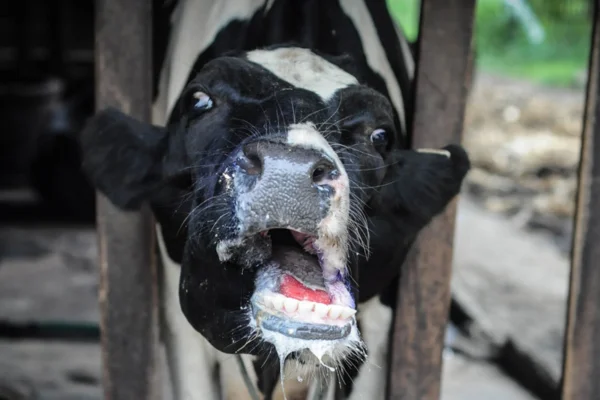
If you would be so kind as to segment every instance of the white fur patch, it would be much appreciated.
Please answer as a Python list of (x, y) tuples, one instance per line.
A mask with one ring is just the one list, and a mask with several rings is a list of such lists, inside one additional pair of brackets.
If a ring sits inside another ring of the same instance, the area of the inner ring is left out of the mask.
[(287, 142), (292, 146), (315, 150), (324, 153), (336, 163), (336, 167), (343, 169), (343, 165), (338, 156), (322, 134), (317, 129), (315, 125), (311, 123), (290, 124), (287, 135)]
[(289, 146), (315, 150), (327, 155), (334, 163), (340, 174), (335, 181), (328, 182), (335, 190), (335, 194), (331, 201), (329, 215), (320, 222), (319, 229), (319, 237), (315, 242), (315, 247), (321, 251), (323, 255), (324, 276), (326, 280), (334, 278), (339, 270), (345, 272), (349, 239), (348, 235), (350, 202), (349, 197), (349, 179), (343, 164), (331, 146), (323, 136), (312, 123), (290, 124), (287, 136)]
[(409, 79), (414, 79), (415, 62), (410, 48), (407, 40), (400, 28), (396, 20), (394, 19), (393, 23), (397, 36), (399, 42), (402, 50), (403, 60)]
[(382, 44), (379, 39), (375, 25), (366, 5), (364, 0), (340, 0), (341, 7), (345, 14), (351, 19), (359, 34), (363, 50), (368, 64), (371, 69), (379, 74), (384, 80), (391, 100), (398, 113), (402, 128), (405, 129), (405, 114), (403, 101), (398, 81), (392, 69)]
[(366, 345), (368, 353), (368, 357), (365, 363), (360, 366), (357, 377), (354, 381), (353, 388), (349, 400), (369, 399), (372, 400), (383, 400), (385, 395), (387, 376), (387, 368), (388, 340), (392, 319), (392, 312), (391, 308), (386, 306), (381, 303), (379, 295), (358, 306), (358, 318), (361, 324), (361, 335)]
[(339, 89), (358, 84), (357, 79), (335, 65), (318, 56), (309, 50), (302, 48), (280, 48), (273, 50), (255, 50), (248, 53), (248, 59), (262, 66), (281, 79), (299, 88), (305, 89), (315, 93), (327, 102)]

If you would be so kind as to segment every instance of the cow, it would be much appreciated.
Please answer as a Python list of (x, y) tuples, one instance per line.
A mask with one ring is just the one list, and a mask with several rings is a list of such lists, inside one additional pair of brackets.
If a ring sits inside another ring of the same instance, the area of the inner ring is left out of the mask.
[(151, 123), (141, 122), (115, 109), (103, 109), (90, 119), (80, 138), (84, 171), (95, 188), (122, 210), (135, 210), (149, 203), (155, 217), (160, 266), (161, 336), (166, 348), (175, 398), (197, 400), (263, 398), (314, 398), (380, 399), (384, 397), (389, 334), (395, 301), (399, 269), (418, 233), (455, 198), (470, 167), (468, 155), (460, 145), (451, 143), (440, 149), (410, 149), (406, 134), (411, 124), (414, 62), (410, 44), (392, 18), (383, 0), (183, 0), (161, 3), (154, 11), (154, 103)]

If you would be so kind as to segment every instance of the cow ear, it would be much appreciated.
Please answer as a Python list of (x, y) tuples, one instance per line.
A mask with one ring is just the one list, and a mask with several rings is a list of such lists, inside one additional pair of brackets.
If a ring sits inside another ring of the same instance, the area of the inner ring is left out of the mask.
[(450, 145), (440, 149), (399, 150), (392, 153), (390, 165), (379, 195), (379, 203), (393, 206), (393, 214), (400, 215), (404, 223), (408, 224), (417, 230), (423, 227), (435, 216), (442, 212), (452, 199), (459, 193), (464, 179), (470, 168), (469, 158), (465, 150), (459, 145)]
[(128, 210), (138, 209), (161, 184), (163, 176), (162, 166), (164, 157), (167, 150), (167, 129), (141, 122), (115, 109), (109, 108), (98, 113), (89, 120), (79, 138), (82, 152), (82, 168), (94, 187), (102, 193), (118, 207)]

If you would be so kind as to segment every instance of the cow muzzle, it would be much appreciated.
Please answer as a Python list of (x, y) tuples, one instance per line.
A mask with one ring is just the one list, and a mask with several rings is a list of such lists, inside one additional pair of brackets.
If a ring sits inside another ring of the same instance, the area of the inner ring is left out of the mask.
[(257, 140), (244, 145), (235, 162), (239, 169), (235, 180), (236, 192), (236, 214), (240, 221), (240, 230), (247, 234), (251, 234), (268, 229), (292, 227), (303, 233), (316, 235), (319, 223), (327, 216), (335, 190), (335, 181), (339, 178), (340, 174), (335, 162), (317, 150), (297, 148), (272, 140)]
[[(329, 353), (332, 347), (324, 344), (357, 339), (354, 301), (349, 285), (350, 275), (346, 264), (348, 240), (349, 188), (347, 175), (340, 161), (317, 148), (293, 146), (285, 142), (285, 137), (257, 138), (241, 146), (220, 178), (225, 191), (231, 193), (238, 225), (233, 238), (219, 241), (216, 250), (222, 262), (232, 262), (246, 268), (257, 268), (255, 287), (251, 302), (252, 321), (266, 340), (275, 344), (278, 349), (298, 350), (309, 348), (315, 353)], [(323, 351), (315, 351), (311, 347), (318, 342)]]

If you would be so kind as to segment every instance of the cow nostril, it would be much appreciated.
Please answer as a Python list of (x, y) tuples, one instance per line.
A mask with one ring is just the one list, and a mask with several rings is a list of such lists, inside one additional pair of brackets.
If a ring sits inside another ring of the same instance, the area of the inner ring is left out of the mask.
[(262, 171), (262, 162), (258, 155), (250, 153), (251, 154), (245, 154), (245, 152), (237, 159), (239, 167), (245, 171), (249, 175), (260, 175)]
[(320, 166), (316, 168), (315, 168), (313, 172), (312, 177), (313, 181), (317, 183), (323, 180), (326, 174), (325, 171), (324, 167)]
[(337, 175), (337, 171), (334, 166), (327, 162), (323, 162), (318, 164), (317, 164), (313, 170), (312, 175), (312, 181), (317, 184), (321, 183), (327, 179), (334, 179)]
[(262, 174), (263, 168), (263, 158), (261, 157), (260, 148), (257, 143), (250, 143), (243, 146), (242, 151), (238, 160), (238, 165), (249, 175), (258, 175)]

